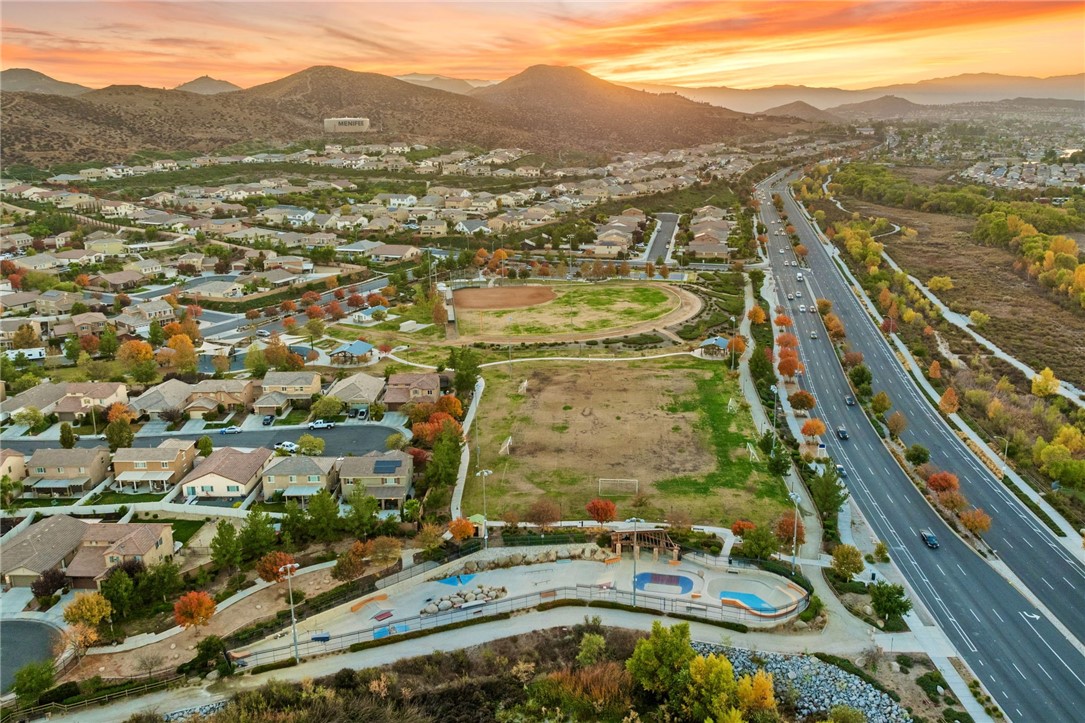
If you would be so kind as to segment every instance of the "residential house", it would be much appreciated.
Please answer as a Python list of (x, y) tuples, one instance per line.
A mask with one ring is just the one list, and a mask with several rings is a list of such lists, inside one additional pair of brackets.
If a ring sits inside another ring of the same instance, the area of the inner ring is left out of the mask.
[(103, 333), (107, 324), (107, 317), (99, 312), (85, 312), (70, 317), (69, 321), (54, 325), (52, 329), (52, 336), (60, 338), (66, 337), (72, 334), (79, 336)]
[(45, 253), (41, 253), (31, 256), (17, 257), (13, 262), (16, 267), (30, 271), (35, 271), (49, 273), (54, 273), (59, 269), (66, 265), (62, 261), (51, 254)]
[(727, 261), (730, 257), (732, 250), (726, 243), (708, 240), (710, 241), (695, 241), (688, 244), (684, 249), (698, 261), (716, 260)]
[(315, 457), (300, 455), (273, 458), (262, 474), (262, 493), (265, 500), (280, 496), (284, 499), (297, 501), (304, 508), (311, 497), (324, 490), (334, 494), (338, 486), (338, 473), (339, 461), (334, 457)]
[(85, 303), (82, 294), (78, 293), (55, 290), (48, 290), (37, 297), (35, 308), (38, 313), (44, 315), (57, 315), (70, 314), (71, 310), (75, 303)]
[(109, 467), (110, 457), (108, 447), (78, 448), (69, 449), (38, 448), (27, 463), (28, 475), (24, 486), (37, 497), (80, 497), (107, 478), (110, 471)]
[(194, 386), (177, 379), (169, 379), (148, 390), (130, 402), (130, 407), (136, 411), (140, 416), (155, 419), (160, 413), (170, 409), (183, 409), (187, 404), (188, 398), (193, 395)]
[(73, 589), (98, 590), (113, 568), (125, 562), (137, 561), (150, 566), (172, 557), (174, 545), (171, 523), (98, 523), (86, 525), (76, 554), (67, 565), (66, 573)]
[(188, 398), (185, 410), (192, 419), (201, 418), (205, 413), (215, 410), (220, 404), (229, 409), (243, 410), (250, 408), (255, 398), (255, 390), (256, 386), (251, 380), (229, 379), (205, 379), (194, 385)]
[(128, 399), (126, 384), (111, 382), (69, 382), (61, 383), (40, 384), (0, 403), (0, 415), (5, 418), (31, 406), (46, 415), (56, 413), (62, 421), (80, 421), (87, 415), (107, 408), (115, 402), (127, 403)]
[(411, 261), (419, 259), (421, 255), (421, 251), (416, 247), (407, 245), (387, 244), (382, 245), (372, 248), (369, 253), (369, 257), (379, 262), (394, 263), (404, 261)]
[(388, 376), (384, 400), (384, 404), (389, 411), (396, 411), (409, 402), (436, 402), (440, 396), (440, 376), (435, 373), (399, 373)]
[(290, 255), (282, 255), (265, 261), (265, 270), (281, 269), (295, 275), (302, 274), (311, 274), (314, 270), (314, 264), (308, 259), (303, 257)]
[(99, 211), (104, 218), (112, 219), (121, 218), (131, 218), (139, 208), (132, 203), (125, 201), (117, 201), (105, 199), (99, 202)]
[(384, 391), (385, 385), (385, 380), (362, 372), (358, 373), (337, 381), (329, 388), (327, 395), (337, 397), (349, 408), (365, 408), (379, 400)]
[(166, 491), (174, 485), (191, 470), (197, 455), (195, 440), (172, 438), (164, 440), (155, 448), (134, 447), (117, 449), (113, 457), (113, 473), (116, 484), (122, 488), (130, 483), (134, 492), (146, 485), (152, 491)]
[(446, 236), (448, 233), (448, 225), (444, 220), (436, 219), (423, 220), (419, 225), (419, 232), (421, 236), (434, 237)]
[(253, 404), (253, 412), (258, 415), (273, 414), (277, 415), (297, 400), (309, 400), (315, 395), (319, 395), (321, 390), (321, 375), (315, 372), (295, 371), (282, 372), (272, 371), (266, 374), (262, 382), (261, 395)]
[(0, 350), (8, 350), (14, 348), (14, 338), (19, 329), (25, 326), (29, 326), (40, 339), (42, 331), (41, 323), (37, 320), (24, 318), (6, 318), (0, 320)]
[(157, 320), (163, 325), (172, 321), (175, 319), (175, 309), (168, 303), (161, 300), (155, 300), (133, 305), (125, 310), (131, 315), (143, 318), (149, 321)]
[(200, 296), (230, 298), (238, 298), (244, 295), (244, 291), (242, 286), (234, 281), (222, 280), (212, 280), (200, 284), (191, 288), (190, 293)]
[(88, 523), (66, 515), (52, 515), (32, 525), (16, 535), (4, 545), (4, 553), (0, 560), (0, 575), (5, 586), (28, 587), (46, 571), (57, 568), (64, 570), (74, 557)]
[(143, 274), (136, 271), (128, 270), (98, 275), (91, 279), (92, 285), (114, 292), (121, 291), (138, 287), (142, 282), (144, 278)]
[(454, 228), (456, 232), (467, 235), (488, 235), (493, 233), (485, 219), (467, 219), (457, 223)]
[(394, 208), (408, 207), (416, 205), (418, 201), (417, 197), (412, 194), (381, 193), (374, 196), (373, 201), (387, 207)]
[[(5, 314), (33, 310), (35, 310), (42, 295), (35, 291), (28, 291), (26, 292), (14, 292), (0, 296), (0, 308)], [(39, 314), (43, 312), (38, 311)]]
[(67, 249), (60, 251), (54, 252), (54, 256), (67, 268), (74, 264), (80, 266), (103, 263), (105, 259), (105, 255), (88, 249)]
[(27, 472), (24, 453), (20, 451), (11, 449), (0, 449), (0, 476), (5, 476), (14, 481), (21, 481), (27, 476)]
[(243, 500), (259, 482), (263, 470), (273, 455), (271, 449), (259, 448), (246, 452), (225, 446), (214, 451), (181, 480), (182, 492), (186, 497), (227, 499)]
[(366, 257), (372, 249), (384, 245), (382, 242), (370, 240), (362, 240), (342, 246), (337, 249), (337, 253), (341, 254), (350, 258), (357, 256)]
[(160, 261), (153, 259), (145, 259), (128, 262), (122, 268), (125, 270), (138, 272), (146, 277), (152, 277), (163, 273), (163, 267)]
[(401, 511), (405, 501), (413, 492), (413, 458), (405, 452), (394, 450), (385, 452), (371, 452), (361, 456), (343, 458), (339, 471), (342, 498), (348, 500), (356, 488), (363, 488), (366, 494), (377, 499), (381, 510), (390, 511)]

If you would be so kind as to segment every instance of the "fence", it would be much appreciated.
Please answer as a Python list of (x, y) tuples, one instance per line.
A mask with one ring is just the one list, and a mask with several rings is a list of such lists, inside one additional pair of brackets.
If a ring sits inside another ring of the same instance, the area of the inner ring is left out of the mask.
[[(390, 620), (377, 626), (332, 636), (326, 641), (299, 641), (298, 654), (302, 658), (344, 650), (354, 644), (390, 637), (404, 633), (437, 628), (448, 625), (536, 607), (542, 604), (562, 600), (577, 600), (587, 602), (608, 602), (663, 613), (677, 614), (712, 622), (723, 622), (740, 624), (773, 622), (796, 615), (806, 608), (809, 602), (809, 596), (804, 597), (795, 603), (772, 613), (753, 614), (737, 608), (710, 605), (695, 601), (607, 589), (592, 585), (578, 585), (574, 587), (562, 587), (489, 602), (484, 605), (467, 609), (459, 608), (435, 614)], [(246, 667), (269, 664), (294, 658), (294, 645), (287, 644), (278, 647), (248, 652), (232, 651), (230, 655), (243, 662)]]
[(104, 705), (123, 698), (143, 695), (149, 692), (169, 687), (184, 680), (186, 676), (180, 675), (174, 675), (168, 678), (150, 681), (145, 684), (101, 696), (94, 697), (71, 704), (53, 703), (22, 709), (15, 705), (0, 710), (0, 720), (5, 721), (16, 715), (19, 720), (30, 720), (50, 716), (54, 714), (65, 714), (94, 705)]

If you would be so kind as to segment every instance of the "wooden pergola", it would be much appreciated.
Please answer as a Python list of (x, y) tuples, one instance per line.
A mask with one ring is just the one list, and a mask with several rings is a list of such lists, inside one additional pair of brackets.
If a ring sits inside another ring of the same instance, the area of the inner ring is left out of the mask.
[(661, 550), (669, 552), (673, 561), (678, 561), (680, 549), (679, 545), (671, 540), (665, 529), (639, 529), (614, 531), (610, 533), (612, 543), (616, 555), (621, 556), (624, 546), (632, 548), (635, 557), (639, 556), (641, 547), (650, 547), (653, 552), (653, 560), (658, 562)]

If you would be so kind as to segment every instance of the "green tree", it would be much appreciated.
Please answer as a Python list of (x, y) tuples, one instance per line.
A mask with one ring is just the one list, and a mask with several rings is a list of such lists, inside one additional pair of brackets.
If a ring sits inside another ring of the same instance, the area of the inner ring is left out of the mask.
[(126, 419), (119, 419), (108, 424), (105, 429), (106, 439), (112, 452), (116, 452), (117, 449), (131, 447), (134, 439), (134, 434), (130, 422)]
[(837, 513), (849, 496), (847, 489), (840, 482), (839, 475), (834, 468), (826, 466), (825, 470), (808, 481), (808, 485), (814, 504), (824, 518), (835, 518)]
[(115, 329), (111, 326), (107, 324), (101, 334), (99, 341), (99, 354), (109, 359), (113, 359), (118, 351), (120, 344)]
[(660, 621), (654, 621), (649, 638), (639, 640), (632, 655), (626, 662), (626, 668), (634, 682), (659, 701), (679, 701), (686, 691), (689, 677), (688, 668), (690, 661), (696, 656), (691, 644), (689, 625), (683, 622), (666, 628)]
[(409, 499), (404, 502), (401, 517), (404, 522), (418, 522), (421, 514), (421, 502), (417, 499)]
[(61, 424), (60, 435), (60, 443), (63, 448), (68, 449), (72, 449), (76, 443), (75, 435), (70, 423), (65, 422)]
[(18, 499), (23, 490), (23, 483), (19, 480), (15, 480), (5, 474), (0, 479), (0, 508), (10, 513), (14, 513), (18, 508)]
[(79, 360), (80, 354), (83, 350), (78, 338), (74, 335), (70, 335), (65, 340), (63, 347), (63, 355), (70, 361), (74, 363)]
[(340, 533), (339, 505), (327, 490), (322, 490), (310, 499), (308, 506), (308, 513), (313, 536), (318, 540), (324, 543), (330, 543), (339, 537)]
[(772, 452), (768, 459), (768, 468), (770, 473), (781, 476), (787, 474), (791, 467), (791, 459), (789, 454), (782, 446), (778, 446), (773, 454)]
[(341, 413), (343, 406), (343, 402), (338, 398), (334, 396), (325, 396), (314, 402), (311, 408), (311, 417), (318, 419), (328, 419), (336, 416)]
[(53, 659), (28, 663), (15, 672), (12, 690), (24, 704), (35, 704), (40, 695), (52, 687), (55, 681), (55, 671)]
[(606, 640), (602, 635), (593, 633), (585, 633), (581, 638), (576, 659), (578, 665), (584, 668), (589, 667), (601, 661), (605, 655), (606, 645)]
[(284, 515), (280, 520), (280, 528), (284, 539), (289, 538), (295, 546), (305, 544), (312, 536), (309, 514), (295, 501), (291, 500), (286, 503), (284, 510)]
[(179, 565), (169, 560), (163, 560), (146, 568), (137, 581), (137, 595), (142, 605), (149, 605), (153, 602), (166, 602), (182, 589), (183, 583)]
[(365, 488), (356, 484), (351, 490), (347, 500), (349, 508), (344, 523), (349, 532), (359, 539), (365, 539), (374, 532), (376, 526), (379, 504), (377, 500), (366, 492)]
[(254, 378), (263, 378), (266, 374), (270, 367), (264, 351), (253, 344), (247, 350), (244, 362), (246, 369), (249, 370)]
[(872, 381), (872, 374), (868, 367), (864, 364), (859, 364), (851, 369), (848, 373), (849, 378), (854, 385), (858, 388), (869, 385)]
[(157, 349), (162, 346), (165, 341), (165, 335), (159, 320), (152, 320), (150, 324), (147, 339), (151, 346)]
[(101, 585), (101, 591), (103, 595), (110, 603), (116, 616), (120, 619), (125, 618), (132, 606), (135, 586), (130, 576), (124, 570), (115, 569)]
[(458, 397), (465, 399), (472, 393), (479, 377), (480, 369), (480, 357), (476, 351), (467, 347), (453, 348), (450, 354), (447, 367), (454, 369), (453, 387)]
[(905, 459), (911, 464), (915, 466), (919, 466), (926, 463), (930, 460), (930, 454), (927, 448), (918, 444), (913, 444), (908, 449), (905, 455)]
[(829, 723), (867, 723), (867, 717), (861, 710), (843, 705), (837, 705), (832, 707), (829, 712)]
[(833, 548), (832, 557), (832, 569), (839, 575), (845, 579), (848, 580), (862, 572), (865, 566), (863, 556), (860, 550), (852, 545), (840, 544)]
[(206, 457), (211, 455), (214, 449), (213, 442), (209, 436), (205, 435), (197, 439), (196, 446), (199, 451), (200, 455)]
[(397, 432), (388, 436), (385, 441), (386, 450), (405, 450), (409, 443), (407, 439), (403, 434)]
[(129, 368), (129, 372), (133, 380), (140, 384), (150, 384), (159, 376), (155, 361), (142, 361), (134, 364)]
[(885, 391), (880, 391), (871, 398), (871, 409), (876, 414), (883, 414), (891, 408), (892, 404), (889, 397)]
[(228, 570), (230, 574), (240, 565), (242, 554), (242, 545), (235, 526), (228, 518), (222, 518), (216, 526), (216, 533), (210, 544), (211, 560), (219, 568)]
[(12, 419), (15, 424), (26, 426), (32, 430), (41, 426), (44, 422), (45, 418), (42, 412), (35, 407), (29, 406), (12, 415)]
[(425, 474), (427, 482), (432, 486), (451, 486), (455, 484), (460, 462), (462, 440), (452, 429), (438, 434), (434, 443), (431, 459), (427, 465)]
[(871, 606), (880, 617), (886, 620), (897, 617), (901, 617), (909, 612), (912, 608), (912, 602), (907, 599), (903, 585), (897, 584), (890, 584), (883, 581), (879, 581), (869, 587), (871, 598)]
[(742, 554), (747, 557), (759, 559), (767, 559), (779, 549), (779, 543), (769, 526), (763, 525), (743, 534)]
[(249, 560), (259, 559), (273, 548), (276, 536), (271, 517), (265, 512), (255, 511), (249, 513), (239, 536), (241, 544), (243, 558)]
[(325, 447), (325, 439), (309, 434), (302, 434), (298, 440), (298, 452), (303, 455), (316, 456), (323, 454)]

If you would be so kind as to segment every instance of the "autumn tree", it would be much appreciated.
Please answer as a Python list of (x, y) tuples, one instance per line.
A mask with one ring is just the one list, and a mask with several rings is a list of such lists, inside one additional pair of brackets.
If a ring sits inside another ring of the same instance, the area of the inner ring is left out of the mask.
[(369, 555), (370, 547), (368, 543), (356, 540), (349, 549), (340, 554), (332, 571), (332, 577), (337, 580), (344, 581), (356, 579), (362, 575), (366, 566), (365, 560)]
[(788, 378), (794, 378), (797, 372), (803, 370), (803, 366), (796, 357), (781, 357), (778, 363), (777, 368), (781, 375)]
[(991, 517), (981, 508), (974, 508), (960, 513), (959, 517), (963, 526), (972, 533), (978, 537), (988, 532), (991, 526)]
[(862, 352), (854, 351), (847, 351), (843, 357), (843, 364), (846, 369), (853, 369), (863, 364), (864, 360), (864, 356)]
[(899, 438), (907, 426), (907, 418), (898, 410), (889, 416), (885, 422), (892, 437)]
[(965, 497), (958, 491), (954, 489), (949, 489), (937, 494), (937, 499), (938, 503), (951, 512), (960, 512), (966, 508), (968, 503)]
[(865, 566), (863, 556), (859, 549), (851, 545), (841, 544), (833, 548), (832, 557), (832, 570), (845, 579), (850, 579), (862, 572)]
[(199, 632), (199, 628), (208, 624), (216, 611), (216, 603), (209, 593), (201, 590), (195, 590), (181, 596), (174, 606), (174, 618), (177, 624), (186, 629), (193, 627)]
[(280, 582), (285, 579), (287, 573), (281, 570), (283, 567), (294, 564), (294, 556), (281, 551), (270, 551), (259, 559), (256, 564), (255, 569), (259, 577), (264, 581), (274, 583)]
[(222, 375), (229, 371), (231, 366), (231, 359), (226, 355), (221, 353), (215, 355), (212, 359), (212, 366), (217, 374)]
[[(805, 526), (800, 516), (797, 516), (794, 510), (788, 510), (781, 515), (775, 522), (773, 531), (777, 539), (782, 543), (786, 543), (790, 544), (793, 540), (799, 545), (805, 544)], [(797, 530), (797, 539), (794, 538)]]
[(954, 284), (950, 276), (935, 276), (930, 278), (927, 284), (928, 289), (933, 292), (946, 291), (952, 290), (954, 288)]
[(1056, 394), (1060, 388), (1060, 383), (1050, 368), (1045, 367), (1040, 374), (1032, 379), (1031, 390), (1033, 395), (1038, 397), (1045, 398)]
[(941, 471), (930, 475), (926, 481), (929, 489), (936, 493), (959, 490), (959, 481), (956, 475), (949, 472)]
[(22, 324), (17, 329), (11, 339), (13, 348), (18, 349), (22, 349), (35, 348), (41, 346), (41, 338), (37, 331), (29, 324)]
[(753, 325), (758, 325), (765, 323), (767, 316), (764, 310), (761, 306), (758, 305), (751, 308), (747, 315), (747, 317)]
[(775, 699), (772, 675), (760, 667), (752, 676), (744, 675), (737, 680), (736, 691), (739, 708), (746, 713), (762, 711), (772, 712), (776, 710), (777, 704)]
[(726, 347), (727, 353), (733, 357), (736, 356), (740, 356), (746, 351), (746, 340), (740, 335), (735, 335), (730, 338)]
[(823, 320), (830, 338), (835, 341), (839, 341), (847, 335), (842, 321), (834, 313), (826, 313)]
[(449, 524), (448, 529), (454, 541), (458, 544), (475, 535), (475, 527), (473, 523), (466, 518), (461, 516), (453, 520)]
[(595, 498), (586, 504), (586, 510), (591, 518), (600, 524), (615, 520), (617, 516), (616, 504), (610, 500), (599, 498)]
[(432, 320), (435, 325), (440, 326), (444, 326), (448, 321), (448, 312), (443, 302), (437, 301), (434, 305), (432, 311)]
[(548, 528), (560, 519), (561, 512), (558, 504), (551, 500), (544, 498), (540, 498), (533, 503), (529, 508), (525, 516), (525, 520), (542, 528)]
[(959, 408), (959, 399), (954, 387), (948, 387), (939, 402), (939, 407), (942, 412), (948, 415), (956, 413)]
[(892, 403), (888, 395), (885, 391), (880, 391), (871, 398), (871, 409), (876, 414), (883, 414), (891, 408)]
[(790, 327), (794, 325), (794, 322), (792, 318), (784, 314), (780, 314), (775, 317), (773, 321), (776, 326), (783, 327)]
[(402, 543), (394, 537), (382, 536), (373, 539), (370, 543), (370, 559), (375, 566), (383, 568), (393, 564), (401, 559), (402, 551)]
[(444, 413), (458, 419), (463, 417), (464, 413), (463, 407), (461, 402), (455, 395), (449, 394), (441, 396), (434, 405), (434, 412)]
[(745, 519), (735, 520), (730, 529), (736, 537), (742, 537), (757, 527), (753, 522)]
[(803, 436), (807, 437), (812, 439), (818, 437), (826, 432), (826, 425), (819, 419), (813, 418), (806, 421), (800, 430)]
[(780, 334), (776, 339), (776, 344), (778, 347), (791, 348), (798, 348), (798, 339), (794, 334), (788, 333)]
[(832, 301), (822, 298), (816, 299), (816, 304), (819, 314), (824, 316), (832, 312), (833, 306)]
[(788, 396), (788, 400), (793, 409), (804, 411), (808, 411), (814, 408), (816, 403), (815, 397), (809, 392), (804, 390), (799, 390)]
[(131, 367), (141, 362), (154, 360), (154, 353), (152, 347), (147, 342), (139, 340), (131, 340), (123, 343), (117, 351), (117, 358), (126, 367)]
[(83, 624), (94, 628), (104, 619), (110, 616), (112, 612), (112, 607), (108, 600), (99, 592), (78, 594), (73, 601), (64, 608), (63, 619), (70, 624)]
[(132, 411), (128, 405), (123, 402), (115, 402), (109, 406), (105, 415), (107, 422), (126, 421), (130, 423), (134, 421), (137, 415)]
[(927, 374), (930, 379), (942, 379), (941, 363), (937, 360), (933, 360), (929, 366)]

